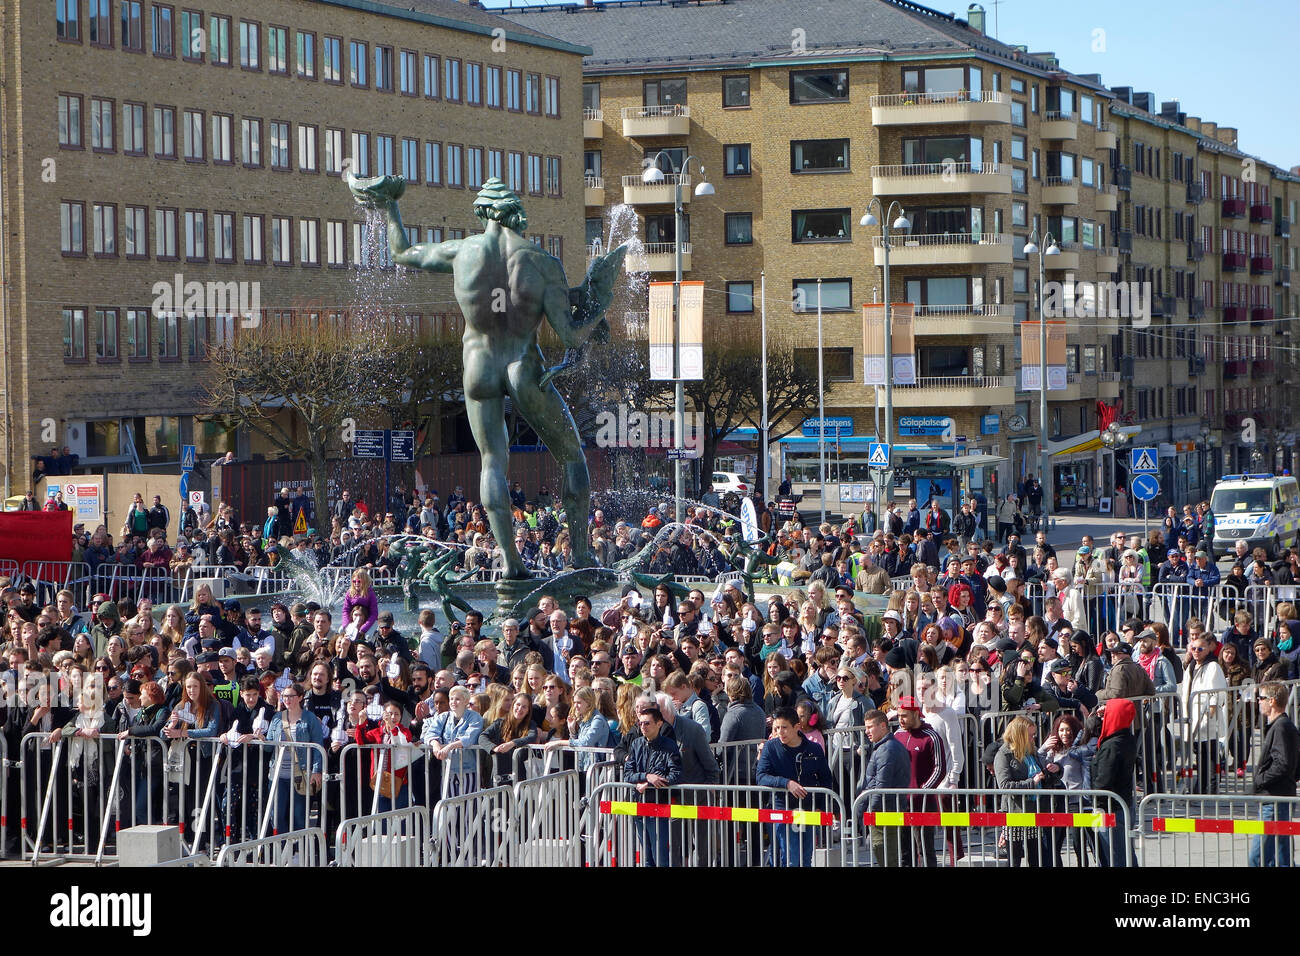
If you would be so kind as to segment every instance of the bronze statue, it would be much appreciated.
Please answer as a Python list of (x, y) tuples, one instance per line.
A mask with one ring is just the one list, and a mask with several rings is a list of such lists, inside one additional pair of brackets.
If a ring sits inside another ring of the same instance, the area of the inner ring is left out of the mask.
[[(521, 199), (496, 178), (486, 181), (474, 202), (474, 213), (484, 224), (483, 233), (439, 243), (409, 244), (397, 206), (406, 184), (402, 177), (386, 176), (363, 180), (348, 176), (348, 184), (357, 202), (384, 213), (392, 257), (398, 265), (454, 275), (454, 293), (465, 318), (463, 386), (468, 417), (482, 460), (480, 495), (493, 533), (504, 554), (503, 578), (524, 580), (530, 576), (514, 545), (507, 479), (508, 445), (504, 406), (507, 397), (550, 450), (564, 476), (563, 504), (570, 523), (574, 567), (592, 567), (586, 523), (590, 498), (589, 475), (578, 431), (565, 401), (553, 384), (554, 376), (577, 363), (588, 340), (609, 330), (603, 317), (626, 252), (625, 245), (592, 260), (581, 286), (569, 288), (561, 261), (523, 237), (527, 222)], [(559, 365), (546, 369), (537, 336), (543, 319), (547, 320), (567, 351)]]

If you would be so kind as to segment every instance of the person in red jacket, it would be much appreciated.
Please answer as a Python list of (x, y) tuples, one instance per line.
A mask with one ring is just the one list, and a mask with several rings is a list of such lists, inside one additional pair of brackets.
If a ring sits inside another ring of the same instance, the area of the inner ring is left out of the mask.
[[(948, 773), (948, 756), (942, 736), (923, 721), (920, 704), (914, 696), (904, 696), (899, 701), (899, 729), (894, 736), (907, 752), (911, 766), (910, 789), (937, 789)], [(912, 827), (913, 851), (917, 865), (932, 867), (937, 865), (934, 827)], [(911, 812), (937, 812), (939, 808), (936, 800), (931, 797), (913, 798)]]
[(400, 705), (391, 700), (384, 704), (381, 722), (369, 721), (359, 722), (355, 730), (356, 743), (361, 746), (380, 745), (371, 750), (371, 762), (370, 769), (371, 787), (379, 790), (377, 812), (381, 813), (409, 806), (407, 779), (411, 755), (409, 748), (400, 744), (411, 744), (411, 732), (401, 724), (402, 713)]

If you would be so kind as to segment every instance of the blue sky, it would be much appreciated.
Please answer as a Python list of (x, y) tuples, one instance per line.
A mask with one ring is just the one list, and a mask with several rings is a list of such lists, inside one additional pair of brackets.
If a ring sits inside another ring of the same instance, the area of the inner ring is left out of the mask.
[[(1295, 68), (1296, 37), (1300, 35), (1300, 5), (1290, 0), (1089, 0), (1085, 3), (1053, 0), (985, 0), (989, 32), (1007, 44), (1027, 44), (1032, 52), (1055, 51), (1063, 67), (1075, 73), (1100, 73), (1106, 86), (1124, 85), (1153, 93), (1157, 102), (1179, 99), (1183, 112), (1238, 129), (1240, 148), (1284, 169), (1300, 164), (1300, 130), (1289, 77)], [(932, 8), (964, 17), (968, 0), (936, 0)], [(485, 7), (498, 8), (508, 5), (502, 0), (486, 0)], [(798, 0), (788, 0), (796, 10)]]

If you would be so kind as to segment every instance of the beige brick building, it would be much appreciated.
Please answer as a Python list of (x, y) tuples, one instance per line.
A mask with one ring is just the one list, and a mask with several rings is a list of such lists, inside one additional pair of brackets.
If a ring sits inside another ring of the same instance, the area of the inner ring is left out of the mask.
[[(879, 433), (876, 390), (863, 385), (861, 304), (883, 298), (880, 229), (858, 225), (872, 197), (902, 205), (913, 228), (892, 238), (890, 296), (916, 304), (917, 386), (894, 388), (896, 464), (917, 464), (953, 451), (934, 435), (899, 436), (901, 420), (951, 415), (966, 450), (1006, 457), (1007, 462), (974, 474), (974, 486), (1006, 494), (1025, 473), (1037, 471), (1038, 394), (1019, 389), (1019, 321), (1037, 315), (1039, 256), (1022, 251), (1031, 233), (1051, 233), (1062, 253), (1044, 257), (1048, 282), (1151, 281), (1159, 289), (1158, 314), (1140, 334), (1128, 316), (1069, 318), (1066, 389), (1049, 392), (1056, 486), (1071, 485), (1083, 505), (1121, 478), (1109, 453), (1064, 451), (1098, 425), (1096, 402), (1119, 400), (1170, 457), (1171, 484), (1189, 492), (1235, 448), (1232, 422), (1265, 405), (1277, 380), (1266, 364), (1249, 364), (1245, 392), (1219, 392), (1225, 346), (1235, 357), (1242, 343), (1225, 341), (1220, 269), (1220, 178), (1244, 159), (1214, 128), (1164, 119), (1133, 105), (1133, 92), (1107, 89), (1099, 76), (1071, 74), (1053, 55), (1009, 46), (984, 35), (982, 10), (973, 4), (966, 21), (899, 0), (808, 6), (771, 0), (738, 0), (727, 3), (607, 3), (506, 11), (516, 23), (593, 47), (584, 65), (588, 241), (607, 238), (613, 206), (627, 202), (637, 211), (653, 279), (673, 277), (672, 185), (645, 187), (639, 173), (652, 161), (670, 174), (691, 154), (690, 179), (704, 172), (717, 194), (686, 198), (685, 278), (705, 283), (706, 338), (760, 322), (760, 277), (765, 277), (768, 327), (793, 333), (816, 360), (816, 279), (821, 281), (827, 378), (834, 380), (825, 414), (853, 419), (853, 436), (841, 439), (831, 471), (830, 506), (850, 500), (842, 487), (868, 481), (867, 442)], [(1260, 162), (1254, 195), (1273, 205), (1272, 223), (1241, 226), (1262, 243), (1298, 197), (1296, 178)], [(795, 434), (773, 449), (771, 464), (815, 492), (817, 445)], [(1239, 280), (1280, 314), (1295, 314), (1288, 290), (1262, 264)], [(1189, 206), (1183, 179), (1171, 179), (1175, 152), (1195, 177), (1212, 179), (1212, 199)], [(1164, 151), (1158, 175), (1133, 171), (1133, 141)], [(1199, 264), (1188, 261), (1187, 229), (1213, 234), (1213, 250)], [(1281, 343), (1284, 326), (1260, 314), (1256, 335)], [(1136, 231), (1136, 208), (1164, 224)], [(1274, 263), (1290, 262), (1292, 251), (1278, 235)]]
[[(27, 490), (32, 456), (66, 444), (90, 467), (177, 466), (181, 443), (196, 443), (203, 458), (237, 449), (243, 458), (266, 450), (203, 420), (204, 348), (239, 333), (245, 308), (263, 322), (348, 321), (362, 304), (424, 329), (456, 312), (448, 279), (384, 273), (358, 281), (364, 226), (340, 175), (349, 159), (358, 175), (401, 173), (411, 181), (402, 204), (406, 226), (422, 240), (451, 238), (477, 228), (470, 206), (478, 184), (497, 174), (525, 197), (533, 238), (563, 259), (571, 276), (584, 267), (581, 191), (581, 56), (587, 49), (450, 0), (413, 0), (392, 6), (350, 0), (223, 0), (217, 9), (125, 0), (20, 1), (6, 6), (2, 65), (4, 290), (2, 328), (5, 484), (13, 495)], [(224, 301), (167, 302), (177, 276), (233, 294)]]

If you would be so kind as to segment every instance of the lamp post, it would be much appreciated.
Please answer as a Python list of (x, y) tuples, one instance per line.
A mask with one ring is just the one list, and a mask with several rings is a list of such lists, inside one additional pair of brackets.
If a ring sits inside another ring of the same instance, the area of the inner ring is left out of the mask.
[[(679, 449), (683, 448), (685, 424), (684, 389), (680, 359), (681, 342), (680, 287), (682, 280), (682, 237), (683, 227), (682, 180), (692, 160), (699, 162), (698, 157), (689, 154), (683, 161), (680, 169), (674, 168), (675, 179), (674, 188), (674, 269), (675, 275), (673, 291), (673, 378), (675, 383), (674, 400), (674, 447)], [(675, 503), (674, 520), (679, 523), (683, 521), (683, 502), (685, 490), (684, 460), (678, 459), (674, 466)], [(657, 164), (661, 155), (674, 167), (671, 157), (661, 149), (643, 172), (642, 181), (646, 184), (658, 184), (664, 182), (664, 174)], [(700, 164), (701, 180), (694, 189), (695, 196), (714, 195), (715, 189), (704, 177), (704, 167)]]
[[(881, 228), (881, 244), (883, 252), (884, 351), (885, 379), (885, 408), (883, 438), (884, 444), (892, 444), (893, 419), (892, 328), (889, 257), (891, 245), (891, 229), (907, 233), (913, 225), (906, 217), (904, 207), (896, 201), (892, 201), (886, 210), (879, 197), (872, 197), (867, 204), (867, 211), (860, 219), (859, 226), (870, 227), (879, 224)], [(892, 468), (885, 471), (885, 489), (892, 491)], [(882, 494), (876, 504), (876, 514), (880, 516), (886, 495)], [(899, 215), (890, 222), (896, 206)]]
[(1047, 531), (1054, 490), (1054, 484), (1049, 473), (1048, 434), (1047, 366), (1046, 357), (1047, 338), (1044, 311), (1045, 264), (1043, 257), (1047, 255), (1060, 255), (1060, 249), (1051, 233), (1046, 233), (1042, 239), (1046, 249), (1040, 252), (1036, 242), (1038, 233), (1035, 228), (1024, 248), (1026, 254), (1039, 253), (1038, 309), (1040, 340), (1040, 442), (1039, 457), (1040, 487), (1044, 482), (1047, 487), (1042, 487), (1043, 497), (1042, 530)]
[(761, 405), (760, 438), (761, 462), (763, 479), (762, 494), (765, 503), (771, 500), (770, 489), (770, 474), (768, 400), (767, 338), (765, 286), (765, 270), (760, 271), (761, 361)]

